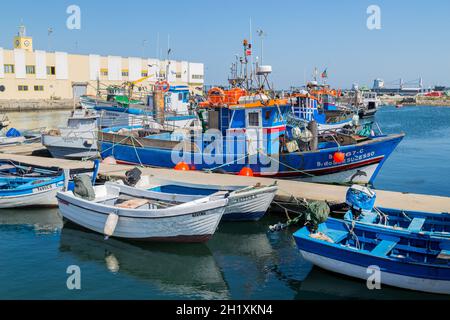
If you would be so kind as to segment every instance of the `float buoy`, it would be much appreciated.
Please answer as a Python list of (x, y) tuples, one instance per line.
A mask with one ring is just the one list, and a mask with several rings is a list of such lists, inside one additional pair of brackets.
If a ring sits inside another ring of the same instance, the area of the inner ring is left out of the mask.
[(170, 85), (168, 81), (159, 81), (161, 82), (157, 82), (156, 85), (157, 90), (161, 91), (165, 93), (169, 91), (170, 89)]
[(177, 164), (174, 169), (177, 171), (189, 171), (190, 169), (189, 165), (184, 162), (181, 162)]
[(244, 167), (244, 169), (243, 167), (239, 173), (239, 176), (252, 177), (254, 176), (254, 174), (252, 169), (248, 167)]
[(345, 154), (341, 152), (336, 152), (333, 157), (334, 161), (337, 163), (343, 163), (345, 160)]

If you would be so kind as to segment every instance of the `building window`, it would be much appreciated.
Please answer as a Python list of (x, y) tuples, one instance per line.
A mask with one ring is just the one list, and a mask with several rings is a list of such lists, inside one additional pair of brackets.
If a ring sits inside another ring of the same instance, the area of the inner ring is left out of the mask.
[(26, 74), (28, 74), (32, 75), (36, 73), (35, 66), (29, 65), (27, 65), (26, 68)]
[(182, 74), (181, 73), (177, 73), (176, 75), (177, 76), (175, 77), (180, 79), (182, 76)]
[(148, 77), (148, 71), (142, 71), (141, 74), (142, 77)]
[(249, 126), (252, 127), (260, 127), (260, 117), (258, 112), (251, 112), (249, 113), (248, 114)]
[(14, 65), (10, 64), (5, 64), (4, 67), (4, 72), (7, 74), (13, 74), (15, 73), (15, 69)]
[(56, 75), (56, 68), (53, 66), (47, 66), (47, 75)]
[(129, 70), (122, 70), (122, 76), (124, 77), (128, 77), (129, 75)]
[(44, 91), (44, 86), (40, 85), (35, 85), (34, 87), (34, 91)]
[(203, 75), (192, 75), (192, 79), (198, 80), (202, 80), (203, 79)]
[(101, 69), (100, 72), (101, 76), (108, 76), (108, 69)]
[(18, 91), (28, 91), (28, 86), (26, 85), (19, 85), (18, 87)]

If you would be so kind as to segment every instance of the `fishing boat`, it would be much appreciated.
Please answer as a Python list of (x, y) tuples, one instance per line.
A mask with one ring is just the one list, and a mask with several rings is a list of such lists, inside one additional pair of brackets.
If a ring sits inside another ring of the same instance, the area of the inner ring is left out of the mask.
[(22, 132), (14, 128), (10, 128), (7, 132), (3, 132), (0, 136), (0, 148), (4, 146), (6, 146), (26, 144), (37, 142), (39, 141), (41, 136), (40, 133), (31, 131)]
[(67, 220), (79, 226), (104, 235), (108, 237), (113, 237), (131, 240), (166, 242), (206, 242), (213, 236), (219, 224), (228, 202), (227, 194), (223, 193), (214, 195), (186, 203), (179, 202), (177, 197), (149, 196), (146, 191), (135, 188), (127, 188), (123, 186), (104, 185), (94, 187), (95, 197), (92, 201), (75, 196), (74, 191), (58, 192), (57, 197), (61, 214)]
[(294, 119), (298, 119), (306, 122), (317, 121), (319, 134), (328, 131), (333, 131), (341, 129), (345, 127), (351, 127), (359, 123), (359, 117), (351, 112), (340, 110), (337, 109), (335, 104), (331, 105), (328, 103), (323, 102), (320, 104), (317, 96), (312, 95), (307, 91), (303, 91), (292, 94), (289, 101), (292, 106), (292, 112)]
[(367, 281), (374, 271), (379, 271), (381, 284), (405, 289), (442, 294), (450, 294), (450, 240), (446, 238), (434, 237), (427, 235), (398, 230), (392, 230), (338, 220), (330, 218), (327, 222), (320, 225), (317, 233), (312, 233), (307, 226), (295, 233), (294, 237), (301, 254), (306, 260), (319, 267), (326, 270)]
[(65, 127), (61, 127), (57, 129), (52, 129), (44, 131), (42, 135), (42, 143), (48, 150), (54, 158), (75, 159), (93, 158), (98, 156), (97, 143), (96, 134), (97, 136), (97, 127), (98, 115), (91, 110), (85, 109), (75, 109), (69, 118)]
[[(146, 194), (150, 196), (171, 196), (176, 197), (179, 201), (184, 203), (200, 199), (207, 196), (211, 196), (219, 192), (229, 192), (228, 203), (221, 221), (258, 221), (266, 214), (278, 190), (277, 185), (267, 186), (258, 185), (248, 187), (211, 185), (204, 185), (192, 183), (186, 183), (166, 180), (148, 176), (142, 176), (136, 186), (138, 188), (147, 190)], [(123, 186), (125, 190), (131, 187)]]
[(375, 207), (376, 197), (376, 192), (366, 187), (355, 185), (348, 189), (346, 199), (346, 205), (349, 207), (345, 214), (344, 218), (349, 221), (354, 221), (358, 224), (366, 224), (393, 230), (402, 230), (406, 232), (425, 234), (432, 236), (446, 237), (450, 239), (450, 213), (444, 213), (436, 214), (436, 213), (412, 211), (392, 208)]
[[(181, 130), (173, 132), (161, 130), (157, 133), (151, 131), (151, 126), (114, 127), (99, 131), (99, 150), (102, 158), (114, 157), (118, 163), (144, 166), (174, 168), (179, 162), (184, 162), (200, 170), (232, 174), (239, 174), (244, 170), (251, 171), (254, 176), (277, 177), (315, 182), (332, 183), (368, 183), (373, 182), (384, 163), (403, 138), (404, 134), (391, 135), (371, 134), (364, 136), (355, 133), (333, 132), (324, 136), (312, 135), (306, 140), (291, 133), (298, 131), (287, 127), (287, 120), (292, 113), (292, 104), (286, 99), (277, 97), (271, 88), (268, 78), (272, 70), (271, 66), (258, 66), (256, 70), (259, 78), (257, 88), (243, 87), (247, 83), (252, 83), (245, 75), (233, 75), (231, 82), (238, 85), (227, 90), (217, 87), (209, 90), (207, 100), (198, 104), (197, 111), (202, 121), (202, 130)], [(243, 70), (248, 69), (248, 60), (246, 55), (241, 61)], [(244, 53), (248, 52), (249, 44), (244, 41)]]
[[(365, 137), (336, 132), (320, 138), (313, 148), (313, 139), (309, 139), (306, 143), (291, 135), (287, 128), (285, 120), (291, 108), (286, 100), (268, 99), (261, 103), (257, 96), (243, 96), (241, 101), (229, 106), (221, 105), (207, 108), (210, 129), (215, 129), (222, 134), (220, 146), (211, 152), (213, 144), (207, 134), (194, 134), (164, 131), (155, 133), (145, 127), (113, 128), (104, 129), (99, 132), (99, 149), (102, 158), (114, 157), (120, 164), (139, 165), (155, 167), (174, 168), (180, 161), (195, 166), (196, 170), (202, 170), (233, 174), (238, 174), (245, 168), (250, 168), (254, 176), (279, 177), (305, 181), (331, 183), (370, 183), (374, 181), (383, 164), (403, 138), (405, 134), (371, 136)], [(337, 159), (335, 155), (341, 155), (342, 159)]]
[(380, 102), (380, 100), (376, 92), (364, 92), (362, 95), (362, 102), (358, 107), (358, 114), (360, 118), (367, 118), (375, 116), (379, 108)]
[(69, 187), (70, 182), (75, 175), (94, 172), (94, 180), (98, 169), (98, 162), (96, 162), (93, 169), (75, 169), (66, 171), (60, 168), (54, 167), (46, 167), (22, 163), (9, 160), (0, 160), (0, 209), (33, 206), (57, 206), (56, 196), (57, 192)]

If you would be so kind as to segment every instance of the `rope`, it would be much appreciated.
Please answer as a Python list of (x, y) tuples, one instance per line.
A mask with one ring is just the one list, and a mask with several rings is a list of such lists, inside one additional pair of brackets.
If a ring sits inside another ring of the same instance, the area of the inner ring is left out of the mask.
[(355, 235), (354, 229), (356, 225), (356, 222), (353, 220), (351, 224), (352, 224), (352, 228), (350, 229), (349, 225), (346, 223), (344, 223), (350, 234), (355, 241), (356, 247), (359, 251), (360, 249), (360, 243), (359, 239), (356, 234)]
[(296, 172), (306, 175), (310, 177), (315, 177), (315, 175), (309, 173), (301, 170), (299, 169), (293, 168), (293, 167), (282, 162), (277, 159), (276, 159), (262, 151), (261, 149), (259, 152), (264, 155), (280, 164), (295, 171)]

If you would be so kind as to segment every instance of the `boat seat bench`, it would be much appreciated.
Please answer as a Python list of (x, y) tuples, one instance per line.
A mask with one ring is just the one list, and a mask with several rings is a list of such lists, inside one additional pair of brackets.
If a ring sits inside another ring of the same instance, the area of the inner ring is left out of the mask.
[(394, 248), (398, 243), (401, 240), (398, 238), (393, 238), (391, 239), (386, 239), (381, 241), (371, 252), (373, 254), (379, 256), (387, 256)]
[(410, 224), (409, 228), (408, 226), (408, 231), (414, 232), (418, 232), (422, 231), (422, 229), (424, 225), (426, 220), (422, 218), (414, 218)]
[(131, 199), (117, 205), (116, 207), (124, 209), (136, 209), (145, 205), (149, 203), (149, 201), (144, 199)]

